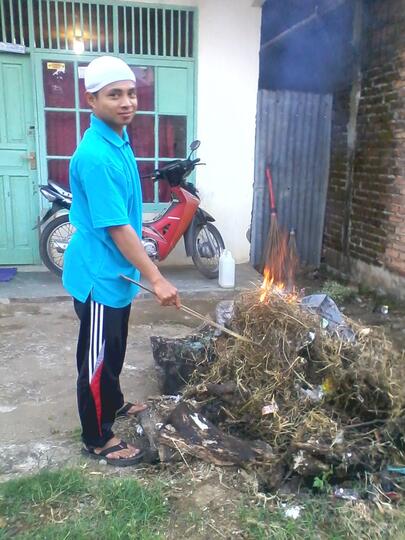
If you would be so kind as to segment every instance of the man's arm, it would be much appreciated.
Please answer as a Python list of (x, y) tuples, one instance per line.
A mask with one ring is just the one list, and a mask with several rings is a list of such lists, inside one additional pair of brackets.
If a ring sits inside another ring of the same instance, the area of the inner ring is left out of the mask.
[(175, 305), (180, 308), (180, 300), (177, 289), (167, 280), (164, 278), (156, 266), (150, 259), (146, 253), (140, 239), (131, 225), (122, 225), (118, 226), (108, 227), (108, 230), (114, 242), (124, 257), (139, 270), (144, 277), (150, 282), (158, 299), (162, 305)]

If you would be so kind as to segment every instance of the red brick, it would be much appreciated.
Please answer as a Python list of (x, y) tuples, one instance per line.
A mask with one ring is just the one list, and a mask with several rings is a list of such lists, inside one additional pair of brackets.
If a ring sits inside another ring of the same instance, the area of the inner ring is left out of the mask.
[[(382, 253), (386, 265), (391, 271), (404, 274), (405, 270), (405, 158), (405, 43), (403, 28), (405, 17), (405, 0), (385, 0), (368, 4), (371, 20), (376, 21), (376, 25), (369, 26), (364, 36), (366, 56), (363, 69), (362, 88), (357, 121), (357, 133), (352, 192), (352, 200), (350, 249), (351, 255), (371, 264), (381, 265)], [(332, 129), (331, 162), (325, 231), (325, 247), (334, 246), (337, 250), (343, 234), (346, 202), (347, 146), (347, 129), (350, 89), (346, 89), (335, 94)]]

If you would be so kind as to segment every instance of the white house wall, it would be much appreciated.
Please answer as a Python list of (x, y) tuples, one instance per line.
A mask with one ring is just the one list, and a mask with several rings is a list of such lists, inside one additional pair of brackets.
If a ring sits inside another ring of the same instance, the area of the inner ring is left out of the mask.
[[(197, 169), (197, 186), (202, 197), (202, 207), (215, 217), (226, 244), (238, 262), (246, 262), (249, 257), (249, 245), (246, 239), (246, 232), (250, 224), (254, 174), (255, 121), (258, 80), (261, 9), (252, 6), (253, 0), (190, 0), (186, 2), (167, 0), (156, 2), (144, 0), (144, 3), (196, 6), (198, 10), (197, 88), (197, 136), (202, 143), (198, 154), (207, 165)], [(167, 258), (167, 264), (185, 264), (184, 248), (182, 244)]]

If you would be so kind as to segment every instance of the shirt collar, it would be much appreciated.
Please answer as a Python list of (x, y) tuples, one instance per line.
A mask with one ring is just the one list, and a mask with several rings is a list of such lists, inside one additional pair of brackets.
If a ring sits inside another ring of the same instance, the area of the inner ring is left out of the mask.
[(124, 127), (123, 132), (123, 136), (121, 137), (110, 127), (102, 120), (100, 119), (92, 113), (90, 120), (90, 127), (94, 129), (104, 138), (109, 142), (114, 145), (118, 147), (122, 147), (125, 143), (129, 143), (129, 140), (127, 132), (126, 127)]

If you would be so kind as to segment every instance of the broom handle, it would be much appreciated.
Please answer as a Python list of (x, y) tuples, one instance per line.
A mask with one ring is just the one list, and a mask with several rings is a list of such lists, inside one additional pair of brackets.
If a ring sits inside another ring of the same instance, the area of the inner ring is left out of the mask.
[[(188, 314), (193, 316), (218, 329), (227, 334), (240, 340), (249, 343), (253, 342), (249, 339), (215, 322), (194, 310), (183, 304), (180, 304), (180, 309)], [(149, 288), (145, 286), (139, 282), (127, 276), (120, 274), (120, 277), (136, 285), (155, 296), (157, 296), (155, 292)]]
[(268, 184), (268, 186), (270, 198), (271, 213), (276, 213), (276, 208), (274, 194), (273, 189), (273, 185), (271, 172), (269, 166), (267, 166), (265, 171)]

